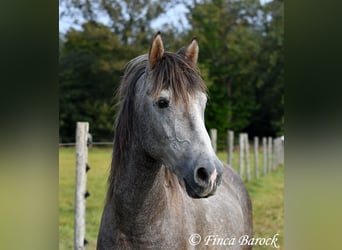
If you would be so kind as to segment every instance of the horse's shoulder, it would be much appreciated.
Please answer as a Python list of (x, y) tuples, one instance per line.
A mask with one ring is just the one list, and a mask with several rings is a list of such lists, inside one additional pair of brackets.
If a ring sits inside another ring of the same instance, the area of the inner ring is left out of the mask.
[(240, 176), (229, 164), (223, 163), (224, 167), (223, 166), (222, 184), (224, 186), (230, 187), (233, 188), (244, 188), (244, 185), (242, 180)]
[(236, 198), (239, 202), (244, 215), (244, 222), (247, 234), (252, 235), (252, 205), (250, 197), (246, 187), (244, 184), (242, 179), (238, 173), (229, 165), (224, 163), (224, 167), (222, 181), (222, 185), (228, 190), (224, 190), (231, 195), (232, 195), (236, 197)]

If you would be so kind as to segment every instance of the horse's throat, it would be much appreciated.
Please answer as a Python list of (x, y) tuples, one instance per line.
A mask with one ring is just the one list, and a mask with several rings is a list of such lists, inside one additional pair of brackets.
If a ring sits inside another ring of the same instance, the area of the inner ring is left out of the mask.
[(158, 221), (160, 217), (164, 216), (163, 213), (167, 204), (167, 198), (164, 187), (164, 176), (159, 166), (159, 170), (154, 166), (149, 168), (141, 165), (136, 165), (134, 166), (127, 166), (123, 169), (121, 169), (121, 175), (119, 180), (117, 180), (114, 192), (113, 202), (118, 226), (126, 231), (144, 231), (146, 226), (154, 222)]

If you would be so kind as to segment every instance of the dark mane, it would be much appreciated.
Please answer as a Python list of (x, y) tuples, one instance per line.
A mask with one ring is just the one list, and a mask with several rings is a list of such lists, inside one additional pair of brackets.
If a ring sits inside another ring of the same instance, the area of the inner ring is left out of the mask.
[(115, 129), (113, 155), (109, 179), (109, 185), (107, 199), (112, 196), (115, 181), (115, 177), (118, 173), (118, 169), (116, 166), (121, 164), (128, 146), (129, 146), (132, 138), (133, 124), (134, 99), (137, 83), (141, 78), (145, 81), (150, 81), (149, 94), (153, 96), (158, 96), (163, 89), (169, 89), (172, 97), (176, 104), (182, 102), (188, 107), (189, 100), (189, 96), (193, 95), (197, 92), (201, 92), (206, 93), (206, 86), (200, 75), (199, 69), (181, 53), (164, 52), (163, 57), (158, 61), (153, 69), (149, 69), (148, 56), (147, 54), (138, 57), (130, 61), (127, 65), (125, 71), (118, 93), (118, 105), (119, 109), (115, 124)]

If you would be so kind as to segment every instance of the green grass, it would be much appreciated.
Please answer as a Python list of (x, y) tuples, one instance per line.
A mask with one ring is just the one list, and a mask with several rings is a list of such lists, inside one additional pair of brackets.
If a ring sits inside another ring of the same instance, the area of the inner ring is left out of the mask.
[[(283, 236), (284, 230), (284, 179), (284, 167), (280, 166), (274, 171), (263, 176), (262, 173), (262, 155), (260, 150), (259, 155), (259, 179), (255, 181), (254, 157), (254, 153), (250, 153), (251, 177), (251, 181), (245, 183), (251, 197), (253, 209), (253, 225), (254, 237), (271, 237), (278, 233), (278, 240), (277, 242), (280, 247), (279, 249), (284, 249), (284, 240)], [(233, 162), (233, 168), (238, 172), (239, 157), (238, 153), (234, 153)], [(227, 162), (227, 154), (224, 152), (219, 152), (218, 156), (222, 162)], [(254, 246), (253, 250), (272, 249), (268, 246)], [(246, 174), (245, 170), (244, 174)]]
[[(246, 184), (248, 190), (250, 194), (252, 200), (253, 210), (253, 215), (254, 237), (271, 237), (277, 233), (279, 234), (278, 238), (278, 242), (280, 246), (280, 249), (284, 249), (284, 237), (283, 239), (284, 227), (283, 221), (284, 219), (284, 202), (283, 204), (284, 196), (284, 167), (279, 167), (277, 170), (259, 180), (258, 181), (254, 180)], [(270, 249), (270, 247), (256, 247), (252, 249)]]
[[(87, 189), (90, 194), (86, 201), (86, 238), (89, 242), (88, 249), (95, 249), (97, 236), (104, 203), (107, 181), (111, 159), (111, 148), (91, 148), (89, 151), (89, 156), (88, 163), (91, 168), (88, 172), (87, 177)], [(59, 158), (59, 185), (60, 189), (59, 196), (59, 210), (60, 212), (59, 227), (60, 240), (59, 245), (59, 250), (66, 250), (73, 249), (74, 227), (74, 203), (75, 181), (75, 152), (74, 148), (61, 148)]]
[[(254, 237), (272, 237), (274, 234), (279, 233), (278, 242), (280, 245), (280, 249), (283, 249), (283, 203), (284, 181), (284, 168), (280, 167), (275, 171), (265, 176), (261, 176), (261, 171), (259, 171), (261, 178), (254, 181), (254, 170), (252, 166), (251, 170), (252, 181), (246, 184), (252, 199), (253, 211)], [(107, 181), (111, 159), (111, 148), (91, 148), (89, 151), (89, 157), (88, 162), (91, 168), (87, 175), (87, 190), (91, 193), (86, 202), (86, 238), (89, 242), (88, 249), (95, 249), (100, 220), (104, 203)], [(59, 211), (60, 215), (59, 224), (59, 250), (68, 250), (73, 249), (74, 225), (74, 208), (75, 176), (75, 152), (74, 148), (60, 148), (59, 161)], [(227, 154), (219, 151), (218, 155), (221, 160), (227, 162)], [(238, 164), (238, 155), (234, 154), (234, 169)], [(273, 249), (269, 247), (261, 247), (257, 246), (252, 249)], [(250, 155), (251, 159), (251, 167), (253, 164), (253, 155)], [(259, 157), (260, 161), (259, 166), (261, 166), (261, 157)]]

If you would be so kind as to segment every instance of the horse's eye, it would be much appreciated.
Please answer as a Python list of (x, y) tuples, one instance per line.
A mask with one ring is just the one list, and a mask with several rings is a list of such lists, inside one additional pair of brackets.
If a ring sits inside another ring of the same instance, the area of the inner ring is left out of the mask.
[(161, 108), (165, 108), (169, 107), (169, 100), (165, 98), (160, 98), (157, 102), (158, 107)]

